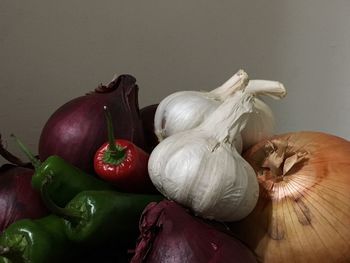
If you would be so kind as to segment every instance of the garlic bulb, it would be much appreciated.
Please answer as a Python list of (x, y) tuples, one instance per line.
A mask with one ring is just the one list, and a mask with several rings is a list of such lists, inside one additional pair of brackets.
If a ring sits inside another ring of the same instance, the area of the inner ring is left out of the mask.
[[(210, 92), (190, 91), (184, 91), (173, 93), (161, 101), (155, 113), (154, 123), (155, 133), (160, 141), (169, 136), (179, 132), (194, 128), (201, 124), (227, 97), (246, 87), (246, 91), (251, 94), (269, 96), (275, 99), (283, 98), (286, 94), (286, 90), (282, 84), (276, 81), (260, 80), (250, 80), (248, 83), (248, 76), (242, 69), (220, 87), (215, 89)], [(237, 133), (235, 145), (238, 151), (241, 152), (242, 148), (242, 138), (244, 149), (261, 140), (273, 135), (274, 125), (274, 117), (270, 108), (261, 99), (255, 98), (255, 111), (248, 122), (247, 126), (242, 132), (242, 137)]]
[(245, 87), (248, 82), (248, 75), (242, 70), (240, 70), (221, 86), (209, 92), (197, 91), (182, 91), (173, 93), (161, 101), (156, 111), (154, 121), (155, 133), (160, 141), (169, 136), (176, 133), (196, 127), (202, 123), (222, 102), (225, 98), (236, 91)]
[(153, 183), (160, 192), (170, 199), (190, 208), (197, 214), (205, 218), (223, 221), (234, 221), (242, 219), (252, 211), (257, 201), (259, 191), (258, 184), (254, 170), (241, 156), (233, 145), (235, 139), (244, 127), (249, 115), (254, 111), (254, 96), (246, 92), (238, 91), (227, 99), (198, 127), (172, 135), (161, 141), (151, 153), (148, 165), (149, 174)]

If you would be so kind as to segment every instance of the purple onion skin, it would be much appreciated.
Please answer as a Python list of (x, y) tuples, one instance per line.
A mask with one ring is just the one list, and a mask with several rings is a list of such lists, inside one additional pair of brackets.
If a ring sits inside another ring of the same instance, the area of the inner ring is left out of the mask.
[(130, 263), (159, 263), (163, 262), (172, 263), (203, 263), (207, 262), (214, 263), (256, 263), (257, 261), (253, 253), (244, 245), (240, 241), (229, 235), (206, 223), (202, 220), (192, 215), (182, 207), (175, 202), (166, 200), (159, 203), (152, 203), (147, 206), (143, 212), (140, 222), (140, 230), (141, 234), (133, 257)]
[(46, 123), (41, 133), (39, 141), (39, 158), (43, 161), (48, 157), (52, 155), (57, 155), (86, 172), (90, 174), (94, 174), (93, 163), (94, 155), (98, 148), (108, 140), (106, 119), (105, 121), (103, 106), (107, 106), (112, 115), (115, 134), (115, 138), (129, 140), (141, 148), (145, 148), (144, 136), (140, 116), (138, 101), (138, 87), (136, 84), (136, 79), (130, 75), (121, 75), (106, 86), (99, 86), (95, 91), (83, 96), (74, 99), (63, 105), (55, 111)]
[(151, 153), (153, 149), (157, 146), (158, 142), (158, 138), (154, 132), (154, 119), (156, 111), (157, 108), (159, 104), (154, 104), (144, 107), (140, 110), (140, 114), (142, 122), (146, 145), (146, 152)]
[(6, 164), (0, 167), (0, 233), (11, 224), (17, 220), (26, 218), (33, 219), (42, 217), (48, 214), (48, 211), (42, 201), (40, 194), (31, 187), (31, 179), (34, 172), (33, 169)]

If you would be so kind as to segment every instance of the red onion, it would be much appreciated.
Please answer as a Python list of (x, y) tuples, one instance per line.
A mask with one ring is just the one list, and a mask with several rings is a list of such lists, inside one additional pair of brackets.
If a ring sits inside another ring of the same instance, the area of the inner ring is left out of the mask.
[(153, 104), (148, 106), (144, 107), (140, 110), (140, 114), (143, 126), (144, 133), (145, 137), (146, 146), (146, 150), (149, 154), (153, 150), (158, 143), (158, 139), (155, 133), (154, 132), (154, 118), (156, 110), (158, 106), (158, 104)]
[(113, 117), (113, 124), (115, 128), (115, 137), (118, 139), (125, 139), (131, 141), (144, 150), (144, 138), (138, 105), (138, 87), (136, 84), (136, 79), (130, 75), (121, 75), (106, 86), (100, 85), (95, 91), (83, 96), (74, 99), (63, 105), (54, 112), (45, 125), (41, 133), (39, 144), (39, 156), (41, 160), (45, 160), (49, 155), (57, 155), (81, 169), (89, 173), (93, 173), (93, 157), (98, 148), (107, 140), (107, 130), (103, 110), (103, 106), (107, 106)]
[(204, 221), (190, 214), (185, 209), (175, 202), (166, 200), (157, 204), (153, 203), (149, 204), (143, 212), (140, 222), (140, 227), (141, 235), (133, 257), (130, 263), (138, 263), (140, 262), (153, 263), (165, 262), (170, 263), (201, 263), (205, 262), (218, 263), (224, 262), (231, 263), (237, 262), (242, 263), (257, 262), (252, 252), (239, 241), (232, 236), (218, 230)]
[(33, 218), (31, 219), (39, 218), (47, 214), (48, 212), (46, 208), (42, 202), (40, 194), (31, 187), (31, 180), (34, 170), (28, 167), (30, 165), (24, 163), (10, 153), (5, 149), (3, 147), (1, 143), (1, 134), (0, 136), (0, 155), (9, 161), (11, 161), (20, 165), (8, 164), (10, 163), (5, 164), (0, 167), (0, 233), (8, 226), (19, 219), (28, 218)]

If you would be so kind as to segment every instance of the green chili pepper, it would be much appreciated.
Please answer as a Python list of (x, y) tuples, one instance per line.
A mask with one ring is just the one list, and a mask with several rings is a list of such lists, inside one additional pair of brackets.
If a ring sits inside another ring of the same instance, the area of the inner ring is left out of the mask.
[(30, 160), (35, 168), (35, 172), (32, 178), (32, 184), (33, 188), (39, 191), (46, 180), (50, 176), (50, 183), (47, 187), (51, 197), (55, 203), (56, 203), (60, 206), (64, 206), (78, 193), (85, 190), (109, 190), (113, 189), (111, 185), (99, 179), (85, 173), (78, 168), (70, 164), (60, 157), (54, 155), (49, 157), (42, 163), (29, 151), (19, 139), (12, 135), (15, 139), (18, 145)]
[(139, 219), (144, 208), (151, 202), (156, 202), (161, 201), (164, 197), (157, 195), (149, 195), (121, 193), (114, 191), (83, 191), (78, 194), (63, 208), (59, 207), (53, 203), (44, 188), (42, 190), (43, 198), (47, 205), (52, 211), (65, 219), (65, 232), (68, 238), (74, 242), (86, 245), (98, 245), (110, 241), (122, 245), (135, 244), (138, 233), (138, 225)]
[(6, 259), (11, 260), (8, 262), (17, 263), (57, 263), (67, 259), (72, 254), (70, 250), (72, 246), (65, 234), (64, 229), (65, 228), (64, 221), (60, 218), (54, 215), (51, 215), (35, 220), (26, 219), (18, 220), (5, 229), (0, 238), (0, 255)]
[(6, 258), (0, 256), (0, 263), (11, 263), (11, 261), (10, 261)]

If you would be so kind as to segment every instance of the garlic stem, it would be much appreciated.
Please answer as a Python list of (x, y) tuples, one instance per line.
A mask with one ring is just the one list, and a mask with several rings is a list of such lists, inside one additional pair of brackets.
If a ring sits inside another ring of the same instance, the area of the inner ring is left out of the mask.
[(263, 80), (250, 80), (246, 88), (246, 91), (257, 95), (263, 95), (268, 96), (275, 99), (280, 99), (286, 96), (286, 90), (283, 84), (277, 81)]
[(237, 91), (240, 90), (244, 89), (247, 85), (249, 80), (248, 75), (244, 70), (241, 69), (223, 84), (217, 88), (209, 92), (210, 95), (212, 95), (220, 100), (224, 100), (231, 94), (232, 94)]
[(254, 105), (253, 101), (254, 99), (254, 95), (243, 91), (239, 91), (225, 100), (198, 128), (212, 133), (214, 132), (213, 136), (217, 139), (219, 143), (226, 141), (232, 143), (237, 134), (244, 128), (248, 119), (249, 114), (253, 112)]

